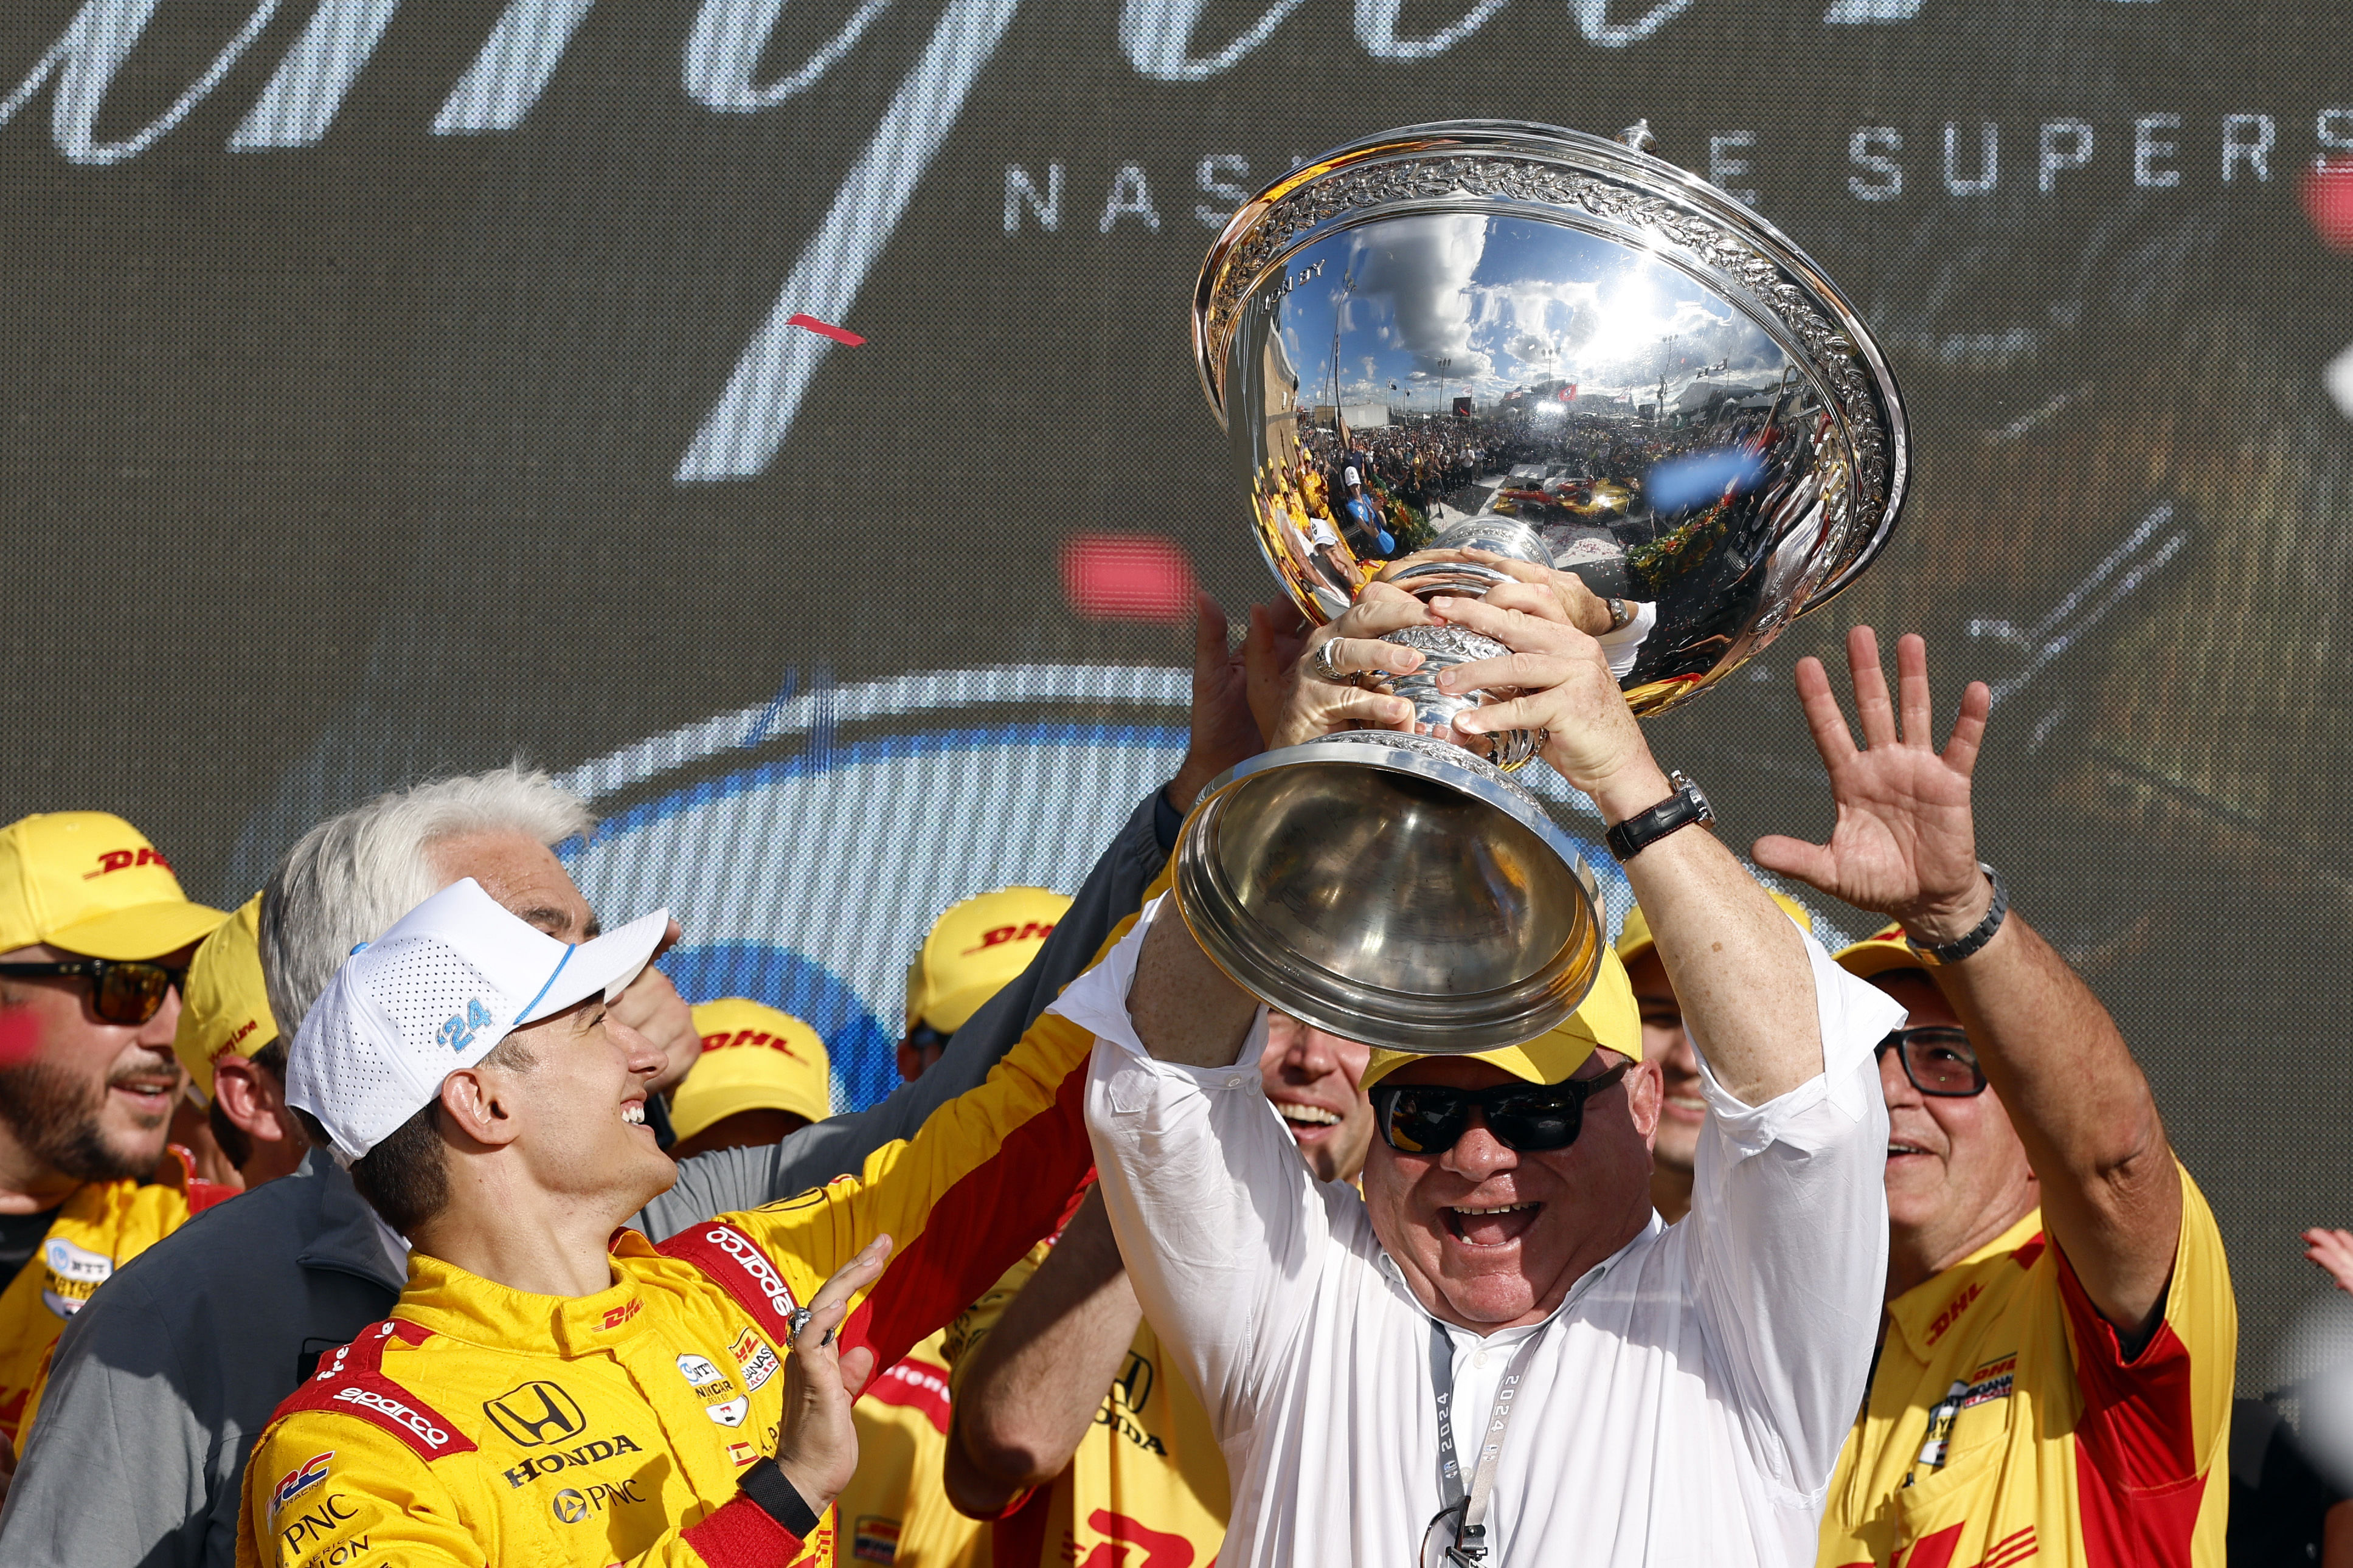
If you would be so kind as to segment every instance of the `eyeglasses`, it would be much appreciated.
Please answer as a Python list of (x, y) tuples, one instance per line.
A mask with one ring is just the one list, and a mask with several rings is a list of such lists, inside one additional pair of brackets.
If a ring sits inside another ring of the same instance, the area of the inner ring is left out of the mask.
[(1875, 1048), (1874, 1058), (1882, 1058), (1891, 1049), (1897, 1049), (1906, 1078), (1921, 1095), (1938, 1098), (1973, 1098), (1989, 1087), (1964, 1030), (1950, 1026), (1924, 1026), (1896, 1030), (1884, 1037)]
[(1393, 1150), (1418, 1155), (1438, 1155), (1451, 1148), (1467, 1131), (1473, 1108), (1482, 1113), (1489, 1130), (1507, 1149), (1526, 1152), (1553, 1152), (1573, 1144), (1580, 1134), (1585, 1101), (1623, 1079), (1631, 1064), (1623, 1062), (1597, 1077), (1549, 1085), (1509, 1083), (1475, 1090), (1440, 1086), (1378, 1084), (1368, 1092), (1382, 1138)]
[(120, 1026), (143, 1025), (156, 1015), (170, 990), (185, 988), (187, 971), (148, 961), (120, 961), (89, 959), (71, 962), (0, 963), (0, 978), (54, 978), (86, 977), (92, 980), (92, 1008), (102, 1021)]

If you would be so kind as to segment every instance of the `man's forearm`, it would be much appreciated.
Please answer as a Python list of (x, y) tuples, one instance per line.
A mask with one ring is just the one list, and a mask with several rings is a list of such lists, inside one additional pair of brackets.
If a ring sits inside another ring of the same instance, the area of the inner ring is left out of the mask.
[[(2179, 1237), (2182, 1198), (2172, 1156), (2147, 1083), (2105, 1007), (2057, 952), (2012, 910), (1989, 942), (1969, 958), (1929, 970), (1967, 1030), (1989, 1079), (2020, 1135), (2041, 1184), (2044, 1215), (2094, 1304), (2111, 1322), (2128, 1330), (2144, 1322), (2162, 1299)], [(1942, 942), (1956, 940), (1961, 931), (1915, 933)]]
[(1097, 1191), (1090, 1194), (1047, 1259), (976, 1348), (955, 1400), (945, 1472), (947, 1495), (958, 1510), (975, 1518), (997, 1518), (1016, 1496), (1061, 1472), (1092, 1426), (1143, 1318)]
[(1257, 1001), (1235, 984), (1202, 950), (1173, 906), (1173, 893), (1155, 911), (1152, 927), (1145, 934), (1129, 996), (1130, 1015), (1142, 1045), (1157, 1059), (1198, 1068), (1233, 1064), (1254, 1022)]
[[(1622, 868), (1649, 921), (1689, 1030), (1719, 1085), (1746, 1103), (1757, 1106), (1806, 1082), (1823, 1071), (1820, 1016), (1810, 962), (1800, 932), (1735, 857), (1705, 828), (1693, 826), (1655, 840)], [(1609, 782), (1595, 798), (1606, 821), (1613, 825), (1658, 804), (1672, 792), (1667, 779), (1652, 764)]]

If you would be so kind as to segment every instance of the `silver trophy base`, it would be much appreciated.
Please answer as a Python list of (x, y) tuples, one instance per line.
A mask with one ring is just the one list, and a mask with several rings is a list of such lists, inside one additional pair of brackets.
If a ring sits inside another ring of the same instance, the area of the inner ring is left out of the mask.
[(1195, 938), (1229, 977), (1271, 1006), (1344, 1038), (1419, 1054), (1463, 1054), (1520, 1044), (1555, 1028), (1579, 1006), (1600, 967), (1606, 934), (1594, 876), (1538, 800), (1486, 761), (1432, 737), (1367, 731), (1342, 732), (1253, 758), (1212, 784), (1188, 821), (1176, 850), (1175, 903)]

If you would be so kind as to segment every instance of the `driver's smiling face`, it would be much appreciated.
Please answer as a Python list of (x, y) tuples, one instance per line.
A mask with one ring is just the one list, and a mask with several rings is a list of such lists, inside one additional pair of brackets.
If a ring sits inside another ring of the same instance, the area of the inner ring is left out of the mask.
[[(1585, 1106), (1581, 1133), (1567, 1148), (1552, 1151), (1515, 1151), (1501, 1142), (1478, 1115), (1451, 1149), (1430, 1155), (1404, 1154), (1376, 1137), (1365, 1170), (1365, 1194), (1375, 1233), (1427, 1308), (1445, 1321), (1482, 1332), (1542, 1321), (1564, 1298), (1576, 1279), (1638, 1236), (1651, 1216), (1649, 1141), (1659, 1111), (1657, 1069), (1637, 1064), (1619, 1083), (1595, 1095)], [(1519, 1080), (1490, 1062), (1433, 1057), (1399, 1068), (1383, 1084), (1425, 1084), (1474, 1089)], [(1573, 1077), (1595, 1078), (1626, 1058), (1598, 1049)]]
[[(1930, 1257), (1965, 1255), (1971, 1238), (1991, 1225), (1999, 1232), (2014, 1220), (2020, 1193), (2030, 1191), (2034, 1182), (2025, 1152), (2006, 1110), (1993, 1090), (1965, 1098), (1923, 1096), (1909, 1081), (1896, 1050), (1889, 1049), (1878, 1060), (1889, 1120), (1885, 1184), (1891, 1228), (1898, 1237), (1917, 1237)], [(1960, 1027), (1960, 1020), (1935, 985), (1915, 970), (1876, 978), (1873, 983), (1906, 1007), (1910, 1027)]]

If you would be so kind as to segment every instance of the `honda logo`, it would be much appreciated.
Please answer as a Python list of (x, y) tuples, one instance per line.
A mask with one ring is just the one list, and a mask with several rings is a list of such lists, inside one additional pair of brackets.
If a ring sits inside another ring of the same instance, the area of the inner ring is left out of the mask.
[(576, 1436), (585, 1428), (585, 1417), (574, 1398), (554, 1383), (533, 1381), (484, 1404), (484, 1412), (504, 1435), (520, 1446), (535, 1447)]

